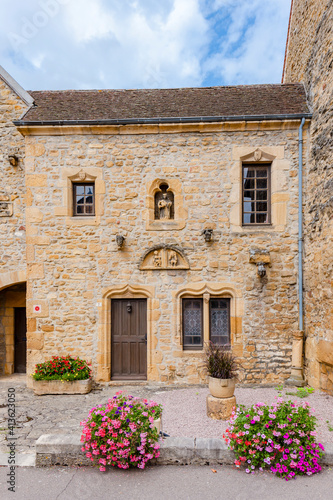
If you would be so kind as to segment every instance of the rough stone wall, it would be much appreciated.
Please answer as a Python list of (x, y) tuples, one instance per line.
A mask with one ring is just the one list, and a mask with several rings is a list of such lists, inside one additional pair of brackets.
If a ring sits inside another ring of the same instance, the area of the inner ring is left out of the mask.
[(305, 222), (305, 295), (306, 373), (310, 384), (333, 393), (333, 262), (333, 126), (333, 0), (294, 0), (294, 6), (289, 37), (284, 82), (303, 82), (306, 88), (310, 105), (314, 111), (311, 127), (311, 148), (305, 186), (305, 205), (304, 210)]
[[(127, 285), (153, 289), (151, 320), (153, 325), (148, 343), (150, 366), (147, 378), (164, 382), (200, 382), (204, 377), (201, 367), (202, 353), (182, 351), (176, 295), (181, 288), (204, 284), (237, 291), (242, 304), (234, 319), (234, 347), (241, 363), (240, 379), (246, 382), (274, 382), (289, 377), (291, 361), (292, 333), (297, 327), (297, 195), (298, 123), (278, 129), (251, 124), (247, 127), (234, 125), (227, 132), (185, 133), (150, 133), (138, 135), (73, 135), (38, 137), (27, 137), (26, 177), (27, 195), (27, 242), (28, 276), (27, 302), (28, 330), (28, 374), (35, 364), (53, 355), (71, 353), (92, 361), (95, 377), (105, 353), (99, 342), (100, 331), (106, 320), (100, 306), (105, 291)], [(235, 190), (235, 178), (241, 174), (241, 161), (235, 159), (235, 149), (276, 151), (281, 155), (276, 164), (281, 170), (272, 176), (277, 186), (275, 222), (271, 227), (246, 229), (236, 226), (231, 216), (235, 202), (240, 200), (240, 183)], [(178, 180), (184, 208), (187, 213), (185, 228), (176, 230), (147, 230), (149, 185), (156, 179)], [(68, 177), (81, 171), (96, 177), (96, 188), (102, 196), (96, 219), (89, 223), (70, 216), (68, 209)], [(190, 270), (139, 270), (140, 260), (147, 249), (162, 243), (175, 245), (183, 250), (190, 264)], [(270, 262), (265, 279), (258, 278), (255, 265), (249, 262), (249, 251), (254, 248), (270, 251)], [(201, 234), (203, 227), (214, 228), (214, 242), (207, 244)], [(118, 232), (126, 237), (124, 249), (119, 250), (114, 240)], [(35, 314), (32, 307), (38, 303), (42, 309)]]
[[(24, 175), (24, 139), (13, 124), (13, 120), (17, 120), (28, 106), (0, 79), (0, 198), (0, 278), (2, 273), (6, 273), (20, 269), (25, 269), (26, 264), (25, 257), (25, 198)], [(12, 166), (9, 162), (8, 158), (10, 154), (15, 154), (20, 158), (18, 166)], [(13, 214), (10, 216), (6, 216), (7, 208)]]
[[(27, 106), (7, 85), (0, 77), (0, 289), (16, 280), (20, 276), (25, 275), (26, 265), (25, 224), (25, 191), (24, 160), (24, 139), (12, 122), (22, 115)], [(8, 329), (13, 327), (13, 311), (5, 307), (4, 294), (0, 300), (0, 375), (13, 366), (13, 335), (8, 336)], [(10, 154), (16, 154), (19, 158), (18, 166), (11, 166), (8, 158)]]

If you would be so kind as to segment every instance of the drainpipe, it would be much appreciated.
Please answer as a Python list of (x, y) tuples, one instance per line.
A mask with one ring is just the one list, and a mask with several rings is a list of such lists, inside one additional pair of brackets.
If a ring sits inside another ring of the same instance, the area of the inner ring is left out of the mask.
[(299, 183), (298, 202), (298, 281), (298, 298), (299, 306), (298, 331), (293, 332), (292, 361), (291, 375), (287, 382), (289, 385), (304, 386), (305, 382), (303, 374), (303, 339), (304, 335), (303, 316), (303, 245), (303, 215), (302, 211), (303, 197), (303, 192), (302, 188), (303, 182), (303, 127), (306, 119), (303, 116), (299, 129), (299, 160), (298, 179)]

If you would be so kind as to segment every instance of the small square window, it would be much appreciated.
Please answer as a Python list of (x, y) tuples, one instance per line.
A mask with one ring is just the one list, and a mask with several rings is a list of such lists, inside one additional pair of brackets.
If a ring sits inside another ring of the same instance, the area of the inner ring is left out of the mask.
[(244, 164), (243, 167), (243, 176), (242, 215), (242, 221), (243, 225), (254, 224), (258, 224), (262, 225), (266, 224), (270, 224), (270, 165)]
[(95, 216), (95, 201), (94, 184), (83, 184), (73, 183), (73, 216)]

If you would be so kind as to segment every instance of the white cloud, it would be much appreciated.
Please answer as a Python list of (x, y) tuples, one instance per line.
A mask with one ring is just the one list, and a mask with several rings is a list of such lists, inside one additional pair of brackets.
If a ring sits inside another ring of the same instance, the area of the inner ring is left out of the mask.
[(215, 9), (221, 9), (224, 14), (223, 22), (227, 33), (219, 42), (218, 48), (206, 61), (204, 65), (206, 71), (211, 74), (220, 75), (221, 80), (228, 84), (245, 83), (243, 84), (258, 83), (279, 82), (281, 78), (288, 23), (290, 0), (254, 0), (250, 1), (244, 0), (215, 0)]
[(77, 88), (124, 88), (198, 86), (203, 84), (248, 83), (276, 81), (281, 74), (290, 0), (163, 0), (159, 2), (154, 0), (0, 0), (0, 63), (26, 88), (34, 89)]

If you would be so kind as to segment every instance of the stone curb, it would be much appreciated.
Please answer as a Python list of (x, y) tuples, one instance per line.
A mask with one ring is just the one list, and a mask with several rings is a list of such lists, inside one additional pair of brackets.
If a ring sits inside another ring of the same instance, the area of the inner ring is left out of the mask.
[[(198, 465), (217, 464), (223, 464), (234, 465), (234, 455), (232, 451), (228, 450), (227, 446), (223, 440), (215, 438), (197, 438), (175, 437), (169, 437), (161, 440), (161, 452), (160, 457), (154, 463), (161, 465), (187, 465), (194, 464)], [(36, 467), (42, 467), (56, 465), (66, 466), (75, 465), (91, 465), (91, 461), (85, 457), (81, 450), (80, 434), (67, 435), (65, 434), (46, 434), (41, 436), (36, 442)], [(321, 461), (322, 465), (333, 465), (333, 444), (330, 443), (325, 446), (325, 454)]]

